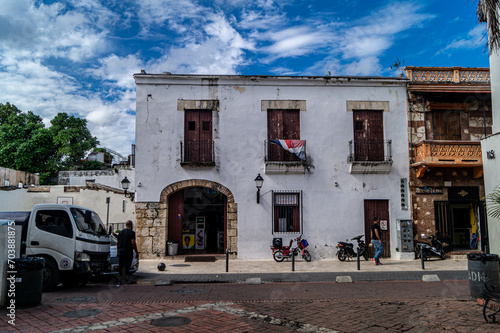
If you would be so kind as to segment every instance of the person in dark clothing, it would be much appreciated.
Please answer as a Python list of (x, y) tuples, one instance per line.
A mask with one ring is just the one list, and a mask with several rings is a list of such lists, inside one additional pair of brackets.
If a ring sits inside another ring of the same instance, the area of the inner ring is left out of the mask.
[(128, 272), (130, 271), (131, 265), (133, 258), (133, 249), (136, 253), (136, 258), (138, 258), (139, 253), (137, 249), (135, 238), (135, 232), (132, 230), (133, 226), (132, 221), (128, 220), (126, 223), (126, 229), (121, 230), (117, 238), (117, 253), (119, 258), (120, 278), (120, 283), (132, 283), (128, 279)]
[(371, 242), (374, 246), (375, 250), (374, 260), (376, 265), (380, 265), (382, 264), (379, 259), (380, 255), (383, 251), (383, 245), (381, 239), (381, 231), (378, 217), (374, 217), (373, 219), (373, 223), (371, 226)]

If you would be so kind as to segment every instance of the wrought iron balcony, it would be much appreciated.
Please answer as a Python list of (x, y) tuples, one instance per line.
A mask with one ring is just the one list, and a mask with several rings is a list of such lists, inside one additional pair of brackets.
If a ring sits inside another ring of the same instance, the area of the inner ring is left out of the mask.
[(307, 158), (307, 154), (306, 145), (304, 145), (304, 151), (306, 160), (302, 160), (293, 153), (287, 151), (283, 148), (276, 144), (269, 141), (270, 140), (265, 140), (265, 162), (273, 162), (286, 163), (288, 162), (294, 164), (301, 164), (306, 162)]
[(425, 140), (415, 145), (415, 162), (410, 166), (418, 168), (417, 173), (417, 178), (422, 178), (426, 170), (430, 167), (436, 167), (440, 168), (447, 167), (461, 168), (466, 167), (472, 167), (474, 170), (474, 178), (478, 178), (482, 176), (483, 169), (481, 147), (480, 142), (476, 141), (435, 141)]
[(187, 140), (183, 142), (180, 142), (181, 160), (181, 165), (200, 165), (211, 166), (215, 165), (214, 146), (214, 140)]
[(380, 174), (385, 174), (390, 173), (393, 161), (392, 158), (392, 140), (349, 140), (349, 153), (347, 161), (350, 165), (350, 173), (355, 174), (365, 174), (369, 173)]
[(274, 173), (277, 174), (281, 174), (285, 173), (290, 174), (304, 174), (307, 170), (307, 158), (306, 143), (303, 147), (306, 161), (299, 158), (293, 153), (287, 151), (278, 145), (269, 141), (270, 140), (265, 140), (264, 144), (265, 156), (265, 170), (266, 174)]

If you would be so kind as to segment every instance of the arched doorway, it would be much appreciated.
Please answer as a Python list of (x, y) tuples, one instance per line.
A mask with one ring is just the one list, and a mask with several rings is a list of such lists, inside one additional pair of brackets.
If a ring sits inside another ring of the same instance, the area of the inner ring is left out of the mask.
[(217, 183), (204, 180), (190, 180), (176, 183), (169, 186), (163, 190), (161, 200), (167, 211), (166, 235), (167, 241), (175, 241), (179, 243), (179, 254), (209, 254), (224, 253), (226, 248), (231, 252), (237, 252), (237, 233), (236, 206), (233, 195), (228, 189)]

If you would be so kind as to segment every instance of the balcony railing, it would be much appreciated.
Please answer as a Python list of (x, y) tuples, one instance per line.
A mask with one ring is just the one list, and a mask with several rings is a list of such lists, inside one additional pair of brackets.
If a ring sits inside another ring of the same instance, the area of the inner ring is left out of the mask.
[(473, 68), (451, 67), (415, 67), (409, 66), (405, 68), (406, 72), (406, 76), (411, 82), (420, 83), (486, 83), (486, 84), (490, 83), (490, 73), (489, 68)]
[(421, 178), (429, 167), (454, 167), (458, 168), (467, 167), (474, 167), (474, 177), (479, 178), (482, 174), (482, 155), (480, 142), (476, 141), (430, 141), (426, 140), (415, 145), (415, 162), (411, 166), (418, 168), (417, 177)]
[(183, 142), (180, 142), (181, 160), (181, 164), (187, 165), (191, 164), (204, 165), (214, 165), (215, 161), (214, 150), (214, 140), (187, 140)]
[(349, 140), (349, 150), (348, 163), (365, 163), (369, 162), (382, 163), (392, 163), (392, 140), (382, 140), (378, 141), (374, 140)]
[[(265, 140), (264, 147), (265, 145), (265, 162), (275, 162), (295, 164), (301, 164), (307, 162), (300, 159), (293, 153), (287, 151), (278, 145), (269, 141), (270, 140)], [(304, 145), (304, 150), (306, 161), (307, 159), (307, 151), (306, 149), (307, 145)]]

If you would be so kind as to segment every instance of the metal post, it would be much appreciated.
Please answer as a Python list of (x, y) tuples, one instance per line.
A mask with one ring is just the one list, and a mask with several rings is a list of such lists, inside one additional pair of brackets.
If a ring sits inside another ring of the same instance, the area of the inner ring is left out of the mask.
[(423, 270), (425, 269), (424, 264), (424, 250), (422, 246), (420, 249), (421, 265)]
[(360, 249), (361, 248), (357, 247), (357, 270), (360, 270)]
[(107, 211), (106, 227), (106, 230), (108, 230), (109, 214), (109, 213), (110, 197), (106, 197)]
[(226, 272), (230, 271), (229, 270), (229, 252), (227, 248), (226, 250)]
[(295, 271), (295, 251), (292, 250), (292, 271)]

